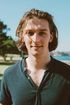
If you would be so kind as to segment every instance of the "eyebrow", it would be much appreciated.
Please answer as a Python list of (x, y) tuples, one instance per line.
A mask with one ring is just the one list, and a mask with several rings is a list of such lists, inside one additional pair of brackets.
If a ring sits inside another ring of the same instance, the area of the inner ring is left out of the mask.
[[(42, 31), (47, 31), (47, 29), (37, 29), (37, 31)], [(25, 31), (36, 31), (35, 29), (28, 29)]]
[(47, 29), (39, 29), (39, 31), (47, 31)]

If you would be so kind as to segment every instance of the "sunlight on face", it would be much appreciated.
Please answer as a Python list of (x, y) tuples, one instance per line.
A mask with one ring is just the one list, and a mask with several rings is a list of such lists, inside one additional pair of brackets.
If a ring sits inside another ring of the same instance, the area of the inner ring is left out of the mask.
[(52, 41), (52, 36), (50, 32), (49, 25), (48, 21), (43, 19), (39, 19), (38, 18), (34, 19), (31, 19), (27, 21), (27, 24), (23, 31), (23, 36), (25, 44), (29, 54), (35, 55), (40, 54), (38, 55), (43, 54), (44, 54), (48, 52), (49, 51), (48, 47), (49, 43)]

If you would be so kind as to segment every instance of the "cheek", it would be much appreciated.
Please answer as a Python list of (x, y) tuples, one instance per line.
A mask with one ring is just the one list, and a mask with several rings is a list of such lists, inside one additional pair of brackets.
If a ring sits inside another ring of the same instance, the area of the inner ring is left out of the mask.
[(31, 41), (27, 35), (24, 37), (24, 42), (27, 48), (28, 46), (29, 48)]
[(49, 46), (50, 40), (49, 38), (45, 38), (45, 40), (43, 42), (44, 46), (47, 47)]
[(48, 36), (46, 36), (43, 41), (44, 43), (48, 44), (50, 41), (50, 37)]
[(48, 45), (52, 40), (52, 38), (50, 34), (49, 35), (47, 38), (45, 38)]

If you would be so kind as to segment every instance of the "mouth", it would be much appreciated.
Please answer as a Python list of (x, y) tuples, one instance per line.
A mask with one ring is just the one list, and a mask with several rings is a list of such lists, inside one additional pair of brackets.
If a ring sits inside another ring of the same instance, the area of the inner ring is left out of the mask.
[(30, 47), (39, 48), (44, 46), (32, 46)]

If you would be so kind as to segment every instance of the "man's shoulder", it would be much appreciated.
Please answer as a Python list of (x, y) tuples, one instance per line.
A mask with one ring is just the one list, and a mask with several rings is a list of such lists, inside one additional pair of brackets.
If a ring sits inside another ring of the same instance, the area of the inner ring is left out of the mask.
[(54, 59), (54, 62), (55, 66), (61, 69), (68, 70), (70, 71), (70, 65), (69, 65), (66, 63), (62, 61), (60, 61), (56, 59)]
[(54, 62), (53, 60), (54, 64), (55, 72), (56, 72), (61, 75), (65, 78), (69, 80), (70, 80), (70, 65), (67, 64), (61, 61), (54, 59), (53, 58)]
[(4, 75), (7, 76), (14, 74), (17, 72), (21, 69), (21, 62), (23, 61), (20, 60), (18, 61), (14, 64), (9, 67), (5, 70)]

